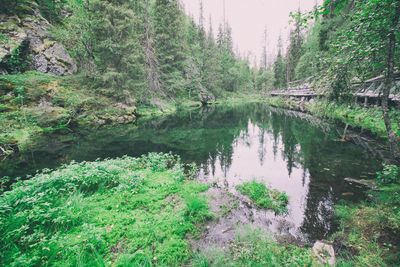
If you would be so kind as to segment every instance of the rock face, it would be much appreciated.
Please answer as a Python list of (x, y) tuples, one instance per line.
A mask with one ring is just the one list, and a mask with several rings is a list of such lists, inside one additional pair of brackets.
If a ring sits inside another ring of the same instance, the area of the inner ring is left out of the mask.
[(73, 60), (64, 48), (58, 43), (50, 37), (49, 31), (50, 25), (48, 21), (41, 16), (37, 7), (33, 7), (31, 12), (22, 16), (7, 16), (0, 13), (0, 74), (6, 74), (11, 71), (10, 66), (7, 62), (14, 56), (17, 50), (24, 51), (24, 56), (27, 62), (25, 70), (34, 70), (43, 73), (47, 73), (60, 76), (65, 75), (70, 75), (76, 72), (77, 67)]
[(215, 102), (215, 96), (210, 93), (204, 88), (200, 88), (200, 90), (199, 97), (202, 104), (202, 105), (206, 105), (210, 103)]

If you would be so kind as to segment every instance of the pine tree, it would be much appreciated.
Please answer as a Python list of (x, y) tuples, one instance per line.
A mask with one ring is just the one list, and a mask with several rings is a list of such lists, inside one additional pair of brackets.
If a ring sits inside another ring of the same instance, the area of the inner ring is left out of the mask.
[(147, 74), (147, 82), (149, 89), (151, 97), (151, 103), (156, 105), (158, 96), (166, 97), (161, 79), (162, 74), (159, 68), (159, 64), (155, 54), (154, 43), (154, 31), (150, 15), (149, 6), (148, 0), (144, 0), (144, 6), (139, 14), (144, 14), (143, 18), (144, 26), (143, 45), (145, 49), (145, 60), (147, 68), (146, 70)]
[(302, 48), (304, 40), (303, 41), (302, 30), (301, 17), (301, 13), (300, 8), (295, 15), (291, 15), (295, 17), (295, 29), (291, 30), (289, 38), (290, 42), (288, 49), (287, 58), (287, 80), (290, 81), (294, 80), (295, 76), (296, 76), (295, 71), (297, 65), (303, 53)]
[(185, 85), (188, 93), (189, 99), (201, 86), (201, 70), (202, 62), (201, 48), (199, 42), (199, 33), (198, 35), (199, 30), (193, 19), (194, 18), (189, 18), (187, 23), (187, 27), (185, 35), (186, 37), (186, 49), (185, 72), (185, 77), (186, 81)]
[(155, 42), (156, 53), (161, 72), (165, 74), (162, 78), (165, 83), (168, 87), (168, 90), (176, 94), (183, 89), (184, 85), (183, 75), (185, 55), (184, 48), (184, 35), (183, 37), (184, 29), (184, 16), (178, 0), (156, 0), (154, 4), (154, 20)]
[(218, 58), (218, 48), (215, 42), (212, 25), (212, 21), (210, 16), (209, 23), (209, 28), (206, 43), (204, 55), (204, 66), (203, 85), (208, 89), (215, 93), (216, 93), (218, 78), (217, 70)]
[(274, 63), (274, 76), (275, 80), (274, 85), (276, 89), (285, 87), (286, 85), (285, 63), (282, 54), (282, 41), (281, 37), (279, 37), (278, 44), (278, 54), (276, 59)]
[(264, 70), (266, 70), (268, 66), (267, 50), (268, 38), (268, 34), (267, 27), (265, 27), (263, 35), (263, 43), (262, 52), (260, 68)]

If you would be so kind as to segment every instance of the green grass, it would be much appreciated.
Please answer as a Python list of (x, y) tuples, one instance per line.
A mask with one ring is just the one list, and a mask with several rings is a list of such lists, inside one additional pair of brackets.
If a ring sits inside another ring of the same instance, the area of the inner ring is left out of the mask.
[(285, 192), (280, 192), (277, 190), (272, 190), (266, 187), (265, 184), (254, 181), (252, 182), (247, 182), (240, 185), (236, 186), (236, 189), (243, 194), (248, 196), (252, 201), (256, 207), (261, 208), (274, 210), (273, 211), (278, 214), (287, 213), (287, 205), (289, 199)]
[(310, 248), (303, 248), (291, 245), (281, 245), (276, 241), (267, 233), (257, 229), (252, 229), (249, 227), (242, 227), (238, 230), (238, 234), (233, 242), (227, 245), (228, 250), (226, 251), (216, 248), (212, 250), (209, 255), (196, 254), (192, 265), (197, 267), (206, 266), (317, 266), (315, 262), (315, 258)]
[(153, 154), (139, 158), (126, 157), (92, 162), (72, 163), (53, 171), (47, 170), (24, 182), (19, 182), (9, 191), (0, 196), (0, 230), (3, 234), (0, 238), (0, 244), (3, 250), (0, 256), (0, 266), (29, 266), (40, 265), (63, 266), (141, 266), (161, 265), (177, 266), (187, 263), (191, 257), (187, 236), (198, 232), (198, 225), (211, 218), (206, 200), (199, 193), (207, 190), (208, 186), (188, 180), (177, 157), (170, 154)]

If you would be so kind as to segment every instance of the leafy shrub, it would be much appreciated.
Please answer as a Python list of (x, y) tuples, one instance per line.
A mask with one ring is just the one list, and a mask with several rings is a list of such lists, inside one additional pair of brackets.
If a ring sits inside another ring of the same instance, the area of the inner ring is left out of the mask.
[(180, 159), (179, 156), (174, 155), (171, 153), (149, 153), (148, 155), (144, 156), (142, 156), (141, 161), (142, 164), (148, 168), (149, 168), (154, 171), (163, 171), (175, 165), (175, 163), (180, 163)]
[(279, 214), (283, 213), (287, 213), (287, 205), (289, 199), (285, 192), (280, 192), (276, 190), (272, 190), (266, 187), (265, 184), (254, 181), (252, 182), (247, 182), (240, 185), (236, 186), (236, 189), (243, 194), (248, 196), (255, 204), (259, 208), (272, 209), (275, 213)]
[(5, 67), (8, 71), (14, 73), (23, 72), (26, 70), (29, 61), (26, 50), (27, 50), (27, 43), (23, 43), (17, 47), (13, 50), (12, 50), (10, 55), (5, 61)]
[(385, 185), (395, 183), (400, 183), (400, 166), (392, 165), (388, 165), (384, 164), (383, 166), (383, 170), (379, 172), (377, 172), (377, 176), (376, 181), (381, 185)]

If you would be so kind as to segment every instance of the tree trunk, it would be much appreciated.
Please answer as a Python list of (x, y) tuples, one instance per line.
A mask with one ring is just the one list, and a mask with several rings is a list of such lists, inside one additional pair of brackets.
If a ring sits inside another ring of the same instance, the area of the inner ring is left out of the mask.
[(389, 100), (390, 90), (394, 82), (394, 61), (396, 44), (395, 27), (397, 26), (399, 19), (399, 15), (397, 11), (397, 13), (393, 19), (392, 28), (389, 34), (388, 52), (387, 59), (387, 71), (385, 75), (385, 79), (381, 101), (382, 107), (383, 117), (387, 132), (388, 136), (388, 139), (392, 156), (396, 159), (400, 158), (400, 153), (398, 145), (398, 141), (395, 133), (393, 130), (389, 113)]

